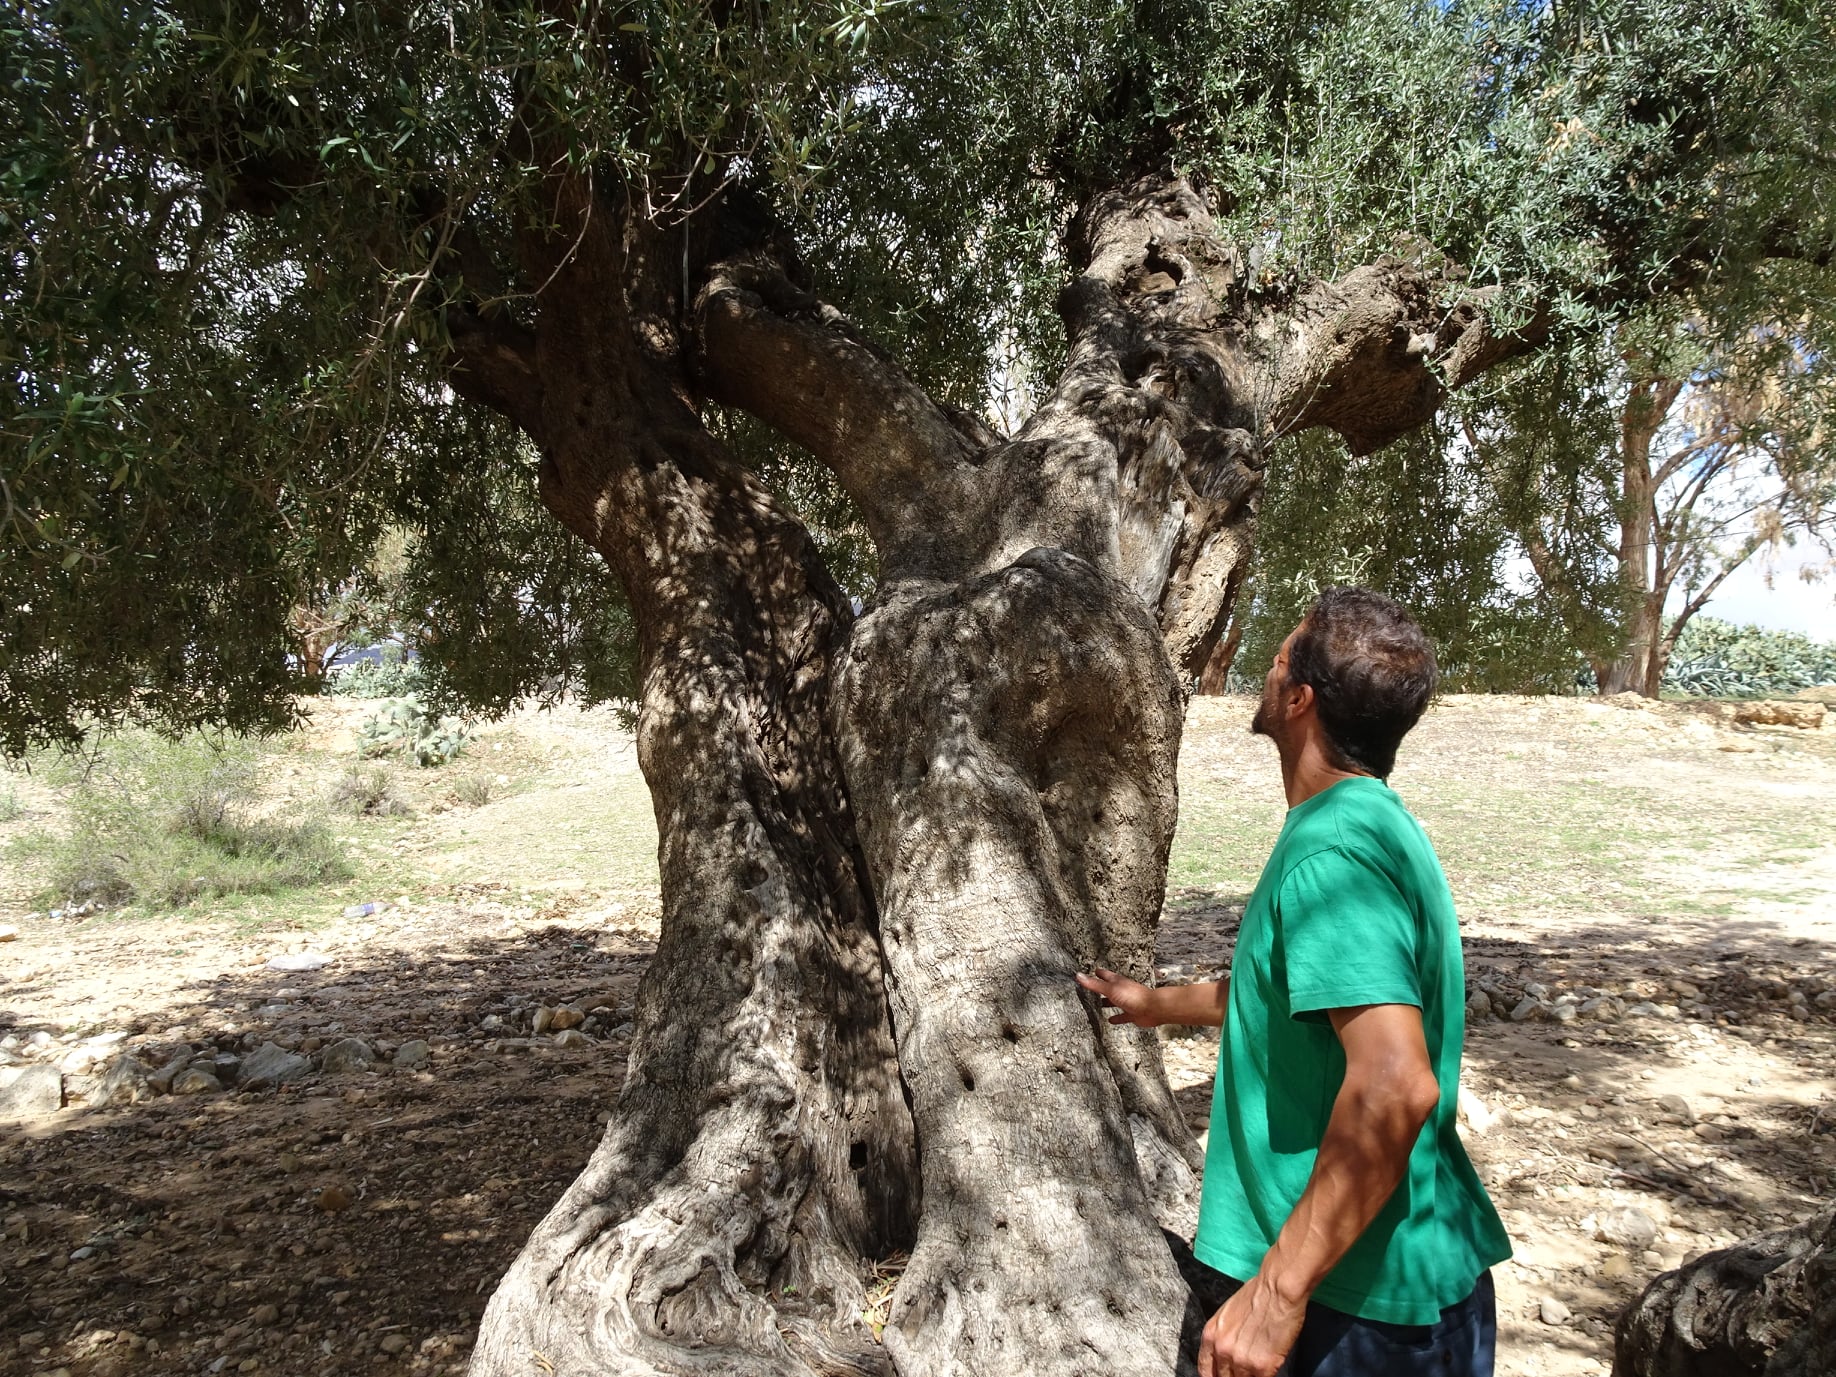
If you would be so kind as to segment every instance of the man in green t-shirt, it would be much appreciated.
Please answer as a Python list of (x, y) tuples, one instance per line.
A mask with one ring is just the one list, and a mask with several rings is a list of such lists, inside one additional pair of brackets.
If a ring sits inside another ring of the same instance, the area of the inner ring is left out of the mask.
[(1116, 1009), (1112, 1022), (1222, 1026), (1195, 1257), (1217, 1273), (1222, 1304), (1204, 1327), (1198, 1354), (1199, 1377), (1372, 1377), (1431, 1372), (1444, 1377), (1490, 1377), (1496, 1338), (1490, 1267), (1510, 1256), (1510, 1244), (1458, 1138), (1454, 1121), (1465, 1023), (1461, 943), (1448, 885), (1425, 833), (1386, 784), (1399, 743), (1425, 710), (1437, 673), (1426, 636), (1397, 604), (1368, 590), (1339, 588), (1322, 594), (1278, 652), (1251, 728), (1276, 743), (1290, 813), (1244, 913), (1228, 981), (1153, 989), (1103, 970), (1077, 979)]

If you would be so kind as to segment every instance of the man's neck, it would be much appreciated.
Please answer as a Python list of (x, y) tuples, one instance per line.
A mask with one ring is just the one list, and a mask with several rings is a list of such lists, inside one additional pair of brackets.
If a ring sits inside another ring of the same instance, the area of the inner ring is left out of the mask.
[(1284, 788), (1289, 808), (1293, 808), (1345, 779), (1370, 776), (1360, 771), (1347, 771), (1334, 765), (1324, 742), (1317, 733), (1308, 733), (1290, 750), (1284, 749), (1280, 751)]

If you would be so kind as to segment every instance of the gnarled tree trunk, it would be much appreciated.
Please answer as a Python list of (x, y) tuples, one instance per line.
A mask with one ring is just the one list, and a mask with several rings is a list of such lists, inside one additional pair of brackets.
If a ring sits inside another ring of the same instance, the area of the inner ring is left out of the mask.
[[(1213, 652), (1246, 568), (1264, 459), (1275, 434), (1323, 423), (1371, 446), (1425, 419), (1440, 391), (1516, 346), (1487, 334), (1483, 313), (1402, 259), (1278, 296), (1255, 292), (1190, 184), (1160, 174), (1090, 197), (1067, 242), (1081, 270), (1063, 293), (1069, 362), (1047, 403), (1011, 438), (939, 404), (819, 300), (783, 240), (734, 222), (661, 228), (558, 177), (563, 232), (525, 245), (531, 277), (551, 280), (535, 330), (479, 319), (456, 329), (455, 386), (519, 419), (543, 449), (543, 499), (620, 574), (641, 633), (640, 751), (661, 830), (664, 929), (643, 993), (630, 1077), (604, 1141), (493, 1296), (472, 1365), (479, 1376), (526, 1372), (538, 1354), (556, 1373), (835, 1372), (890, 1365), (906, 1377), (1172, 1372), (1188, 1294), (1162, 1229), (1190, 1235), (1201, 1158), (1168, 1089), (1153, 1036), (1108, 1025), (1071, 975), (1097, 963), (1147, 979), (1176, 811), (1175, 770), (1185, 690)], [(695, 414), (699, 394), (751, 412), (831, 468), (856, 503), (878, 549), (882, 581), (856, 624), (799, 526), (714, 441)], [(910, 1244), (881, 1348), (856, 1323), (865, 1258)]]
[(1827, 1210), (1793, 1227), (1764, 1234), (1707, 1254), (1690, 1265), (1660, 1275), (1623, 1312), (1616, 1327), (1613, 1377), (1822, 1377), (1836, 1371), (1836, 1210)]

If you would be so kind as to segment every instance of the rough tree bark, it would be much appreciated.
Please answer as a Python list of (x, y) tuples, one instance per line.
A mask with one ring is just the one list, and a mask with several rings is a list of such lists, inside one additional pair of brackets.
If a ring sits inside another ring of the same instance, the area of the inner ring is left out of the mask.
[(603, 553), (627, 590), (640, 631), (639, 757), (657, 810), (664, 909), (661, 942), (640, 989), (631, 1065), (609, 1129), (587, 1167), (541, 1223), (489, 1303), (473, 1360), (474, 1372), (855, 1372), (884, 1366), (860, 1321), (863, 1257), (881, 1256), (910, 1239), (918, 1200), (911, 1121), (898, 1077), (868, 891), (828, 722), (828, 667), (848, 631), (849, 609), (801, 526), (705, 432), (678, 386), (663, 262), (680, 261), (675, 235), (613, 234), (614, 218), (582, 197), (569, 256), (552, 263), (553, 243), (530, 246), (532, 266), (554, 273), (553, 296), (532, 339), (501, 322), (461, 332), (458, 385), (512, 412), (542, 448), (541, 496), (564, 525)]
[[(734, 241), (714, 201), (703, 223), (664, 229), (589, 187), (559, 179), (560, 230), (524, 248), (531, 280), (548, 280), (534, 328), (464, 317), (455, 329), (454, 385), (519, 420), (543, 451), (542, 496), (563, 524), (602, 551), (629, 594), (642, 646), (641, 758), (656, 801), (663, 861), (664, 936), (645, 980), (628, 1085), (590, 1166), (543, 1222), (490, 1303), (473, 1362), (474, 1373), (827, 1372), (893, 1367), (907, 1376), (1171, 1372), (1188, 1294), (1162, 1229), (1190, 1235), (1201, 1158), (1168, 1090), (1153, 1036), (1108, 1025), (1070, 976), (1095, 962), (1148, 979), (1172, 829), (1183, 692), (1211, 655), (1246, 566), (1266, 452), (1282, 432), (1328, 424), (1368, 448), (1422, 421), (1454, 383), (1520, 345), (1487, 332), (1484, 312), (1420, 265), (1392, 258), (1333, 283), (1259, 293), (1188, 183), (1159, 174), (1090, 197), (1067, 242), (1079, 271), (1061, 298), (1070, 346), (1066, 370), (1040, 410), (1011, 438), (940, 405), (810, 290), (787, 244), (756, 231)], [(830, 467), (858, 506), (879, 553), (881, 585), (856, 625), (804, 532), (718, 445), (696, 416), (702, 396), (748, 410)], [(856, 1324), (863, 1259), (911, 1245), (881, 1349)]]
[(1623, 1312), (1616, 1327), (1613, 1377), (1819, 1377), (1836, 1371), (1836, 1210), (1828, 1210), (1793, 1227), (1763, 1234), (1705, 1255), (1691, 1265), (1659, 1275)]

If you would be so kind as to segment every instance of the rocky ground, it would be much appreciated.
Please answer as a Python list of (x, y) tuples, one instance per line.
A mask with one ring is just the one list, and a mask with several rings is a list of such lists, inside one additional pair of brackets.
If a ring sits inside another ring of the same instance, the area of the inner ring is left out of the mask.
[[(628, 742), (608, 715), (521, 718), (481, 745), (510, 787), (478, 808), (449, 807), (438, 785), (412, 777), (416, 813), (376, 828), (351, 886), (312, 905), (134, 917), (32, 913), (29, 873), (1, 878), (0, 1047), (0, 1373), (66, 1374), (458, 1372), (489, 1287), (595, 1142), (621, 1078), (633, 990), (655, 941), (654, 869)], [(1469, 1047), (1463, 1117), (1472, 1152), (1512, 1232), (1517, 1256), (1499, 1271), (1503, 1374), (1603, 1373), (1614, 1313), (1659, 1269), (1827, 1202), (1836, 1173), (1836, 987), (1829, 961), (1836, 944), (1836, 732), (1739, 726), (1708, 710), (1517, 699), (1449, 699), (1424, 724), (1395, 780), (1440, 846), (1469, 928)], [(1182, 766), (1184, 816), (1159, 959), (1167, 979), (1202, 978), (1225, 963), (1244, 895), (1280, 821), (1279, 791), (1265, 745), (1245, 736), (1246, 703), (1196, 704)], [(1195, 1128), (1204, 1128), (1216, 1045), (1201, 1035), (1167, 1041), (1169, 1069)], [(332, 708), (275, 771), (293, 787), (344, 759), (349, 709)], [(365, 914), (348, 903), (386, 877), (389, 896)], [(55, 798), (39, 792), (25, 810), (55, 821)]]

